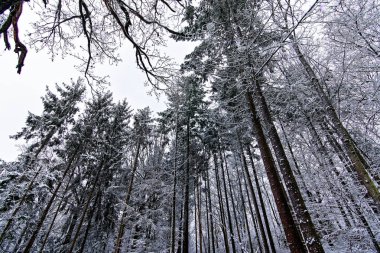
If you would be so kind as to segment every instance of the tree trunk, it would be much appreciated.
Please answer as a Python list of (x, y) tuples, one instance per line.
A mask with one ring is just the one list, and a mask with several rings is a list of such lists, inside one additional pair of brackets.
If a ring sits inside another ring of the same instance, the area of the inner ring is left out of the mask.
[(58, 192), (67, 174), (71, 168), (73, 166), (71, 166), (80, 150), (81, 145), (79, 144), (76, 148), (73, 154), (70, 159), (66, 168), (59, 183), (58, 184), (55, 189), (52, 196), (51, 196), (49, 201), (46, 206), (30, 238), (23, 252), (26, 253), (30, 252), (33, 246), (35, 240), (46, 218)]
[(300, 235), (297, 230), (297, 225), (292, 216), (290, 204), (287, 199), (286, 192), (283, 186), (280, 178), (277, 172), (271, 152), (269, 147), (266, 141), (264, 133), (254, 105), (252, 95), (250, 91), (246, 91), (246, 98), (252, 115), (251, 119), (261, 155), (274, 198), (277, 208), (285, 233), (289, 247), (292, 253), (296, 253), (307, 252), (303, 243), (302, 237)]
[(98, 192), (95, 198), (93, 206), (91, 210), (90, 209), (90, 214), (88, 216), (88, 221), (86, 229), (83, 240), (81, 246), (80, 251), (79, 249), (78, 253), (83, 253), (88, 236), (91, 226), (92, 218), (96, 208), (97, 203), (99, 199), (100, 194), (100, 190), (98, 190)]
[(311, 80), (311, 83), (313, 87), (318, 93), (321, 99), (326, 112), (332, 123), (336, 129), (341, 141), (350, 160), (353, 165), (360, 183), (364, 185), (367, 189), (368, 193), (377, 205), (380, 208), (380, 194), (379, 190), (374, 182), (368, 172), (369, 166), (365, 161), (360, 152), (356, 146), (351, 136), (343, 125), (338, 116), (331, 102), (324, 91), (322, 87), (322, 80), (319, 79), (309, 63), (306, 59), (301, 50), (293, 35), (289, 36), (292, 41), (293, 48), (296, 53), (298, 58), (306, 72)]
[(226, 229), (225, 217), (224, 210), (222, 195), (222, 191), (221, 189), (219, 177), (218, 172), (218, 163), (216, 153), (213, 153), (214, 166), (215, 174), (215, 178), (217, 185), (217, 189), (219, 204), (220, 214), (221, 224), (222, 222), (221, 228), (223, 235), (224, 243), (225, 247), (224, 251), (227, 253), (231, 252), (230, 251), (229, 248), (228, 237)]
[(287, 158), (282, 144), (275, 127), (268, 107), (264, 96), (262, 93), (260, 85), (260, 80), (256, 79), (253, 82), (254, 99), (258, 102), (258, 106), (262, 119), (268, 130), (268, 135), (278, 162), (280, 170), (282, 174), (287, 191), (296, 216), (298, 220), (301, 231), (304, 238), (304, 242), (309, 251), (316, 253), (323, 253), (324, 251), (317, 230), (316, 230), (301, 193)]
[(231, 183), (231, 179), (229, 174), (229, 170), (227, 166), (227, 160), (225, 154), (225, 152), (223, 152), (223, 155), (225, 163), (228, 186), (228, 189), (231, 201), (234, 218), (236, 228), (237, 232), (239, 245), (241, 245), (242, 240), (241, 239), (241, 231), (240, 233), (241, 226), (238, 221), (238, 219), (235, 202), (236, 197), (235, 194), (233, 194)]
[(122, 216), (120, 220), (120, 223), (117, 238), (115, 242), (115, 248), (114, 252), (116, 253), (120, 253), (122, 245), (122, 239), (124, 235), (125, 227), (125, 223), (124, 219), (125, 219), (127, 213), (126, 211), (131, 195), (132, 192), (134, 179), (137, 168), (141, 145), (140, 140), (137, 145), (137, 147), (132, 166), (132, 170), (128, 187), (124, 203), (125, 205), (124, 210), (123, 208)]
[(233, 228), (231, 215), (230, 213), (229, 200), (227, 192), (226, 180), (225, 173), (226, 165), (223, 164), (223, 160), (222, 155), (220, 150), (219, 148), (219, 153), (221, 166), (222, 178), (223, 188), (225, 199), (226, 209), (228, 225), (230, 233), (230, 235), (232, 250), (233, 253), (236, 253), (235, 237)]
[(189, 115), (187, 119), (187, 123), (186, 146), (186, 162), (185, 179), (184, 200), (184, 208), (183, 221), (182, 248), (182, 252), (184, 253), (188, 253), (189, 251), (189, 217), (190, 207), (189, 203), (190, 197), (190, 117)]
[(242, 159), (245, 176), (250, 192), (253, 202), (259, 228), (264, 248), (264, 252), (268, 253), (270, 252), (267, 240), (267, 236), (266, 236), (260, 212), (256, 198), (256, 196), (250, 176), (246, 159), (244, 155), (242, 146), (240, 142), (240, 138), (238, 136), (239, 142), (239, 146), (241, 159)]
[(199, 240), (199, 253), (203, 253), (202, 246), (203, 242), (202, 223), (202, 207), (201, 209), (202, 203), (201, 204), (202, 199), (201, 192), (199, 185), (198, 183), (196, 188), (197, 190), (197, 202), (198, 210), (197, 208), (198, 218), (198, 222)]
[(76, 232), (73, 239), (71, 243), (70, 250), (69, 248), (68, 253), (72, 253), (74, 250), (77, 239), (78, 241), (80, 231), (82, 226), (89, 206), (93, 195), (94, 195), (95, 191), (98, 181), (99, 178), (104, 165), (104, 161), (103, 159), (97, 168), (97, 174), (93, 183), (92, 188), (90, 191), (87, 201), (82, 212), (82, 213)]
[[(208, 209), (207, 214), (209, 217), (209, 221), (210, 225), (209, 228), (211, 240), (212, 249), (212, 253), (214, 253), (216, 252), (215, 241), (214, 229), (213, 216), (213, 212), (211, 199), (210, 180), (209, 176), (209, 172), (208, 170), (206, 171), (207, 193)], [(207, 251), (210, 252), (210, 251), (211, 250)]]
[(72, 170), (72, 172), (69, 178), (66, 186), (64, 190), (63, 195), (59, 203), (56, 211), (48, 229), (48, 231), (47, 231), (42, 244), (39, 251), (41, 253), (43, 252), (45, 246), (51, 231), (53, 226), (54, 226), (55, 221), (59, 212), (64, 199), (64, 195), (65, 195), (70, 185), (71, 180), (75, 170)]
[[(263, 199), (261, 191), (260, 186), (257, 175), (256, 168), (255, 169), (253, 158), (249, 145), (247, 145), (247, 148), (248, 154), (252, 169), (257, 190), (262, 213), (263, 214), (264, 222), (267, 233), (268, 238), (270, 247), (272, 252), (276, 252), (276, 251), (273, 238), (268, 219), (267, 213), (265, 208), (265, 204)], [(249, 180), (250, 181), (251, 181), (250, 177)], [(243, 149), (242, 152), (244, 152)], [(250, 176), (249, 173), (248, 176)]]
[(173, 189), (172, 204), (171, 223), (171, 245), (170, 252), (173, 253), (175, 252), (175, 248), (176, 236), (175, 237), (176, 231), (176, 204), (176, 198), (177, 178), (177, 154), (178, 134), (178, 114), (177, 112), (176, 119), (175, 137), (174, 156), (174, 176)]
[[(236, 172), (238, 180), (240, 197), (242, 202), (243, 212), (244, 216), (245, 224), (246, 229), (248, 238), (250, 252), (255, 252), (253, 246), (252, 239), (251, 235), (249, 222), (248, 218), (247, 211), (245, 203), (245, 200), (242, 188), (242, 183), (240, 175), (238, 168)], [(260, 247), (261, 249), (261, 246)]]
[(252, 221), (252, 222), (254, 226), (256, 237), (260, 252), (263, 252), (263, 246), (260, 240), (260, 235), (257, 222), (256, 221), (257, 216), (255, 215), (253, 210), (252, 203), (250, 196), (250, 192), (247, 185), (248, 185), (247, 180), (243, 170), (243, 174), (242, 176), (245, 190), (247, 198), (248, 205)]

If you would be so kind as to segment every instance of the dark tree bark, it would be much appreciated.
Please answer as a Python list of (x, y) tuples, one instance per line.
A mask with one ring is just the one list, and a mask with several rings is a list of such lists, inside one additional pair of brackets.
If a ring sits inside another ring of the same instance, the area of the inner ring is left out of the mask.
[(219, 148), (220, 166), (221, 164), (220, 168), (222, 173), (222, 177), (223, 189), (225, 200), (226, 209), (228, 226), (230, 233), (230, 235), (232, 250), (233, 253), (236, 253), (236, 248), (234, 231), (232, 223), (232, 219), (230, 211), (229, 198), (228, 199), (227, 189), (226, 178), (225, 174), (226, 166), (223, 162), (222, 153), (221, 155), (221, 151)]
[(186, 142), (186, 160), (185, 179), (184, 200), (184, 207), (183, 221), (182, 242), (182, 253), (188, 253), (189, 251), (189, 220), (190, 204), (189, 206), (190, 198), (190, 117), (189, 115), (187, 119)]
[(250, 109), (253, 128), (257, 140), (261, 155), (274, 198), (277, 208), (285, 233), (289, 247), (292, 253), (296, 253), (307, 252), (301, 236), (300, 235), (297, 230), (297, 224), (294, 220), (292, 216), (291, 210), (291, 206), (287, 198), (286, 193), (279, 176), (269, 147), (266, 140), (262, 127), (260, 120), (259, 120), (253, 100), (251, 92), (247, 90), (246, 94), (246, 98)]
[(272, 252), (276, 252), (276, 251), (273, 238), (268, 219), (267, 213), (265, 207), (265, 203), (263, 199), (257, 174), (256, 169), (254, 165), (253, 157), (249, 146), (248, 144), (246, 150), (247, 148), (249, 158), (251, 165), (256, 186), (258, 195), (259, 201), (261, 207), (262, 215), (263, 213), (264, 222), (267, 233), (269, 244)]
[(248, 188), (250, 192), (252, 200), (253, 200), (255, 212), (256, 213), (257, 221), (262, 239), (264, 250), (264, 252), (270, 252), (268, 242), (267, 236), (266, 236), (260, 212), (257, 201), (256, 196), (250, 176), (246, 159), (244, 155), (242, 146), (239, 138), (239, 144), (240, 154), (243, 164), (243, 166), (245, 174), (246, 181), (248, 185)]
[(212, 251), (208, 250), (208, 252), (212, 252), (215, 253), (216, 251), (215, 243), (214, 226), (214, 221), (212, 205), (211, 199), (210, 180), (209, 176), (209, 172), (207, 169), (206, 174), (207, 192), (207, 204), (208, 202), (207, 208), (208, 206), (207, 214), (209, 218), (210, 227), (209, 225), (208, 229), (210, 232), (210, 236), (209, 236), (211, 239)]
[(217, 191), (219, 203), (220, 218), (222, 225), (221, 223), (221, 228), (223, 235), (225, 249), (224, 249), (226, 253), (229, 253), (230, 251), (229, 246), (229, 242), (227, 233), (226, 226), (225, 218), (223, 201), (222, 196), (222, 192), (220, 184), (219, 174), (218, 171), (219, 169), (217, 157), (216, 153), (213, 153), (214, 167), (215, 175), (215, 179), (217, 186)]
[(309, 251), (317, 253), (323, 253), (324, 251), (319, 235), (314, 225), (299, 188), (291, 167), (288, 160), (284, 149), (275, 127), (266, 101), (261, 89), (261, 83), (260, 78), (253, 80), (253, 88), (254, 98), (257, 103), (257, 109), (258, 107), (262, 119), (267, 128), (268, 135), (278, 163), (289, 197), (298, 221), (301, 232), (304, 238), (304, 242)]

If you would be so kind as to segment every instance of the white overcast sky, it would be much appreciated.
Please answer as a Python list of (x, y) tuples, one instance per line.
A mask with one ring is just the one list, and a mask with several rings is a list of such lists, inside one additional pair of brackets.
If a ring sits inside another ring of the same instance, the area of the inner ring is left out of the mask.
[[(17, 55), (12, 51), (4, 51), (3, 41), (1, 36), (0, 45), (0, 125), (0, 159), (7, 161), (14, 161), (20, 152), (19, 146), (23, 143), (9, 138), (9, 136), (14, 134), (21, 130), (24, 125), (28, 111), (36, 114), (40, 114), (42, 110), (42, 105), (41, 98), (45, 93), (45, 87), (48, 86), (54, 90), (54, 85), (64, 82), (69, 84), (71, 77), (75, 80), (81, 75), (74, 69), (75, 60), (69, 58), (61, 59), (58, 58), (52, 62), (46, 52), (41, 52), (37, 53), (33, 50), (29, 49), (27, 57), (21, 75), (16, 74)], [(120, 50), (120, 55), (124, 61), (116, 66), (104, 65), (98, 67), (110, 76), (109, 80), (111, 84), (110, 89), (113, 93), (115, 101), (125, 98), (133, 110), (148, 106), (154, 111), (162, 111), (165, 107), (165, 99), (162, 95), (159, 102), (155, 96), (150, 96), (146, 93), (152, 88), (144, 86), (145, 78), (144, 74), (136, 68), (133, 51), (131, 47)], [(191, 43), (178, 43), (171, 41), (165, 51), (171, 56), (175, 58), (177, 62), (181, 62), (186, 54), (190, 53), (194, 45)], [(22, 17), (25, 18), (25, 12)]]

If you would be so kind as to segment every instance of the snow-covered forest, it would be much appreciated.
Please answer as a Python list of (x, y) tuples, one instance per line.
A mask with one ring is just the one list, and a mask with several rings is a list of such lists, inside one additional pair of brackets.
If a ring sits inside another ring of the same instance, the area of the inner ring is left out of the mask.
[[(83, 77), (48, 88), (42, 98), (43, 111), (30, 112), (22, 129), (16, 129), (12, 138), (24, 141), (23, 150), (14, 162), (0, 161), (0, 252), (168, 252), (172, 253), (301, 252), (319, 253), (324, 252), (380, 252), (380, 0), (193, 0), (80, 0), (74, 1), (52, 0), (1, 0), (0, 5), (0, 33), (7, 49), (14, 48), (18, 72), (34, 66), (27, 66), (28, 49), (45, 49), (52, 55), (72, 55), (79, 61), (78, 67)], [(96, 66), (106, 61), (116, 63), (123, 59), (117, 53), (124, 42), (135, 50), (136, 64), (146, 75), (147, 82), (155, 92), (160, 92), (168, 98), (167, 109), (157, 113), (148, 107), (141, 109), (129, 107), (128, 100), (116, 101), (104, 85), (107, 79), (96, 74)], [(160, 50), (160, 46), (173, 39), (177, 41), (195, 41), (196, 47), (177, 68)], [(18, 28), (18, 19), (29, 5), (39, 18), (27, 34)]]

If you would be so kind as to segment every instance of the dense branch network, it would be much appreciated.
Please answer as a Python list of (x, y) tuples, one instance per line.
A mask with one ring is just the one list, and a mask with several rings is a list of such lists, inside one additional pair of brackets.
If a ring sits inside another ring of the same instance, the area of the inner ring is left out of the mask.
[[(38, 0), (30, 4), (34, 10), (41, 9), (37, 12), (39, 20), (33, 24), (33, 30), (29, 35), (29, 44), (37, 49), (47, 48), (53, 58), (60, 53), (64, 56), (70, 54), (84, 62), (80, 67), (86, 77), (94, 77), (92, 70), (95, 63), (107, 60), (115, 63), (121, 61), (116, 52), (125, 39), (132, 44), (135, 51), (135, 58), (137, 65), (146, 75), (148, 82), (156, 86), (159, 81), (166, 81), (169, 77), (170, 59), (159, 52), (157, 47), (166, 43), (165, 34), (172, 34), (178, 36), (184, 36), (171, 27), (178, 26), (178, 18), (186, 6), (181, 0), (172, 1), (156, 0), (135, 1), (109, 0), (96, 1), (90, 0), (80, 0), (76, 2), (58, 0), (48, 2), (43, 0), (43, 6), (39, 6)], [(0, 5), (0, 14), (6, 17), (0, 28), (0, 32), (3, 36), (6, 49), (10, 49), (11, 45), (8, 38), (9, 31), (13, 29), (15, 52), (19, 54), (17, 70), (20, 74), (23, 66), (27, 51), (27, 47), (20, 41), (18, 25), (22, 10), (25, 1), (3, 1)]]

